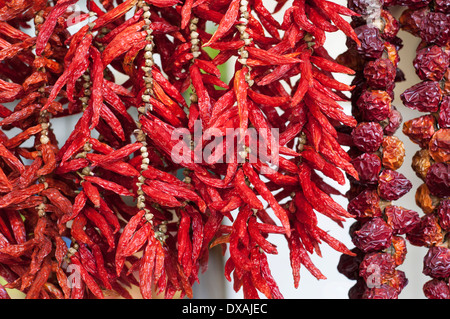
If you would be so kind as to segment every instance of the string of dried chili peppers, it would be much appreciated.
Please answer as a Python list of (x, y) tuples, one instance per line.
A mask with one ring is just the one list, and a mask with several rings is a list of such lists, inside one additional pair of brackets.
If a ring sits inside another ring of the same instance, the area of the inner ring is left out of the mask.
[(350, 43), (349, 49), (337, 59), (357, 72), (352, 84), (356, 86), (352, 93), (352, 111), (359, 123), (352, 131), (342, 130), (342, 140), (350, 147), (349, 154), (352, 158), (352, 163), (361, 178), (357, 182), (350, 177), (350, 189), (347, 195), (349, 200), (348, 211), (356, 216), (356, 221), (350, 228), (350, 234), (355, 247), (353, 251), (356, 257), (342, 256), (338, 266), (339, 271), (350, 279), (358, 281), (349, 291), (349, 298), (354, 299), (396, 299), (408, 282), (405, 273), (397, 268), (403, 263), (407, 253), (406, 240), (401, 235), (407, 235), (419, 222), (419, 213), (391, 204), (412, 189), (412, 183), (402, 174), (397, 171), (404, 162), (405, 152), (403, 142), (394, 135), (402, 121), (402, 116), (393, 105), (395, 82), (403, 80), (402, 71), (398, 69), (398, 51), (403, 45), (397, 35), (399, 24), (389, 11), (390, 1), (368, 1), (350, 0), (347, 6), (362, 16), (353, 19), (352, 24), (362, 46), (357, 47)]
[[(332, 61), (323, 47), (324, 30), (310, 22), (305, 10), (313, 10), (315, 3), (299, 1), (287, 10), (283, 25), (272, 20), (268, 23), (262, 23), (267, 15), (267, 10), (259, 3), (253, 7), (262, 25), (254, 17), (247, 1), (241, 1), (238, 7), (232, 0), (220, 22), (217, 30), (204, 46), (228, 49), (222, 51), (211, 61), (217, 63), (238, 51), (239, 57), (230, 87), (214, 104), (209, 127), (221, 128), (247, 129), (253, 127), (261, 130), (273, 127), (280, 128), (280, 141), (278, 147), (281, 155), (293, 156), (293, 160), (280, 156), (278, 169), (271, 169), (268, 163), (259, 158), (254, 161), (257, 151), (249, 141), (232, 158), (236, 161), (228, 162), (219, 176), (211, 176), (193, 168), (192, 181), (199, 186), (206, 187), (213, 196), (212, 200), (222, 199), (210, 205), (210, 209), (219, 211), (230, 219), (232, 226), (220, 226), (212, 246), (229, 244), (230, 257), (225, 264), (225, 276), (229, 281), (234, 280), (234, 290), (239, 291), (242, 287), (245, 298), (258, 298), (258, 291), (269, 298), (282, 298), (281, 294), (269, 270), (266, 254), (276, 254), (278, 249), (266, 238), (269, 233), (284, 234), (288, 242), (295, 286), (299, 284), (299, 270), (302, 263), (318, 280), (326, 277), (312, 264), (309, 254), (316, 252), (320, 254), (319, 244), (324, 241), (337, 250), (351, 254), (343, 245), (318, 227), (314, 209), (340, 223), (350, 215), (329, 196), (337, 191), (327, 186), (315, 170), (319, 170), (344, 184), (344, 177), (336, 167), (341, 167), (357, 176), (346, 160), (342, 159), (334, 152), (341, 152), (333, 136), (334, 129), (326, 116), (342, 121), (348, 125), (354, 125), (352, 118), (345, 115), (336, 100), (341, 100), (332, 90), (349, 90), (350, 88), (332, 79), (329, 72), (353, 72)], [(230, 32), (230, 19), (237, 19), (237, 8), (242, 14), (237, 26), (238, 34), (231, 33), (224, 41), (214, 42), (218, 34)], [(289, 93), (279, 82), (301, 73), (301, 79)], [(327, 11), (321, 13), (322, 21), (330, 19), (340, 24), (341, 20), (331, 13), (332, 2), (323, 2)], [(264, 32), (255, 32), (256, 27), (273, 35), (282, 30), (286, 31), (284, 35), (270, 39), (259, 36)], [(312, 130), (309, 144), (302, 131), (306, 126)], [(267, 211), (257, 195), (261, 196), (273, 211), (274, 216)], [(313, 69), (322, 76), (322, 82), (315, 81), (312, 76)], [(349, 25), (339, 24), (349, 35), (353, 35)], [(233, 105), (236, 100), (238, 107), (226, 110), (223, 104)], [(236, 208), (240, 209), (235, 219), (230, 215)], [(280, 116), (274, 107), (279, 107), (284, 114)], [(287, 197), (289, 201), (283, 205), (279, 203)], [(320, 122), (314, 121), (314, 116), (320, 116)], [(297, 146), (297, 135), (303, 142)], [(308, 151), (297, 153), (296, 149), (304, 151), (307, 145)], [(276, 226), (276, 219), (280, 221), (282, 226)], [(308, 97), (308, 106), (302, 99)], [(287, 118), (291, 124), (283, 125)], [(276, 195), (272, 195), (277, 189), (281, 191)], [(323, 144), (318, 143), (318, 139), (323, 139)], [(270, 181), (263, 182), (263, 176)], [(342, 11), (347, 9), (334, 6)], [(267, 137), (267, 144), (272, 143)], [(351, 11), (344, 12), (351, 15)]]
[(450, 150), (448, 141), (450, 137), (450, 117), (449, 74), (450, 15), (449, 6), (446, 1), (402, 1), (403, 5), (408, 6), (400, 18), (401, 27), (421, 40), (416, 52), (416, 56), (413, 62), (414, 68), (421, 82), (414, 85), (401, 94), (401, 98), (405, 106), (426, 114), (405, 122), (403, 126), (403, 133), (409, 137), (412, 142), (418, 144), (420, 148), (413, 157), (412, 168), (423, 183), (417, 188), (415, 197), (417, 205), (421, 208), (424, 213), (419, 223), (406, 238), (414, 245), (429, 248), (423, 260), (423, 273), (432, 278), (422, 286), (424, 294), (428, 299), (450, 299), (449, 281), (450, 273), (450, 249), (448, 239), (450, 208), (450, 186), (449, 182), (450, 170)]

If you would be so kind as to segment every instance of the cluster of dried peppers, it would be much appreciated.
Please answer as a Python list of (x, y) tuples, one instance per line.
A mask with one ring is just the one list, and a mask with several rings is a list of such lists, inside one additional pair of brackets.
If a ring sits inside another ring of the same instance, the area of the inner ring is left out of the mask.
[(401, 27), (421, 40), (416, 52), (416, 56), (413, 62), (414, 69), (421, 82), (414, 85), (401, 94), (401, 98), (405, 106), (412, 109), (426, 114), (405, 122), (403, 126), (403, 133), (409, 137), (411, 141), (419, 145), (420, 149), (415, 154), (412, 161), (412, 167), (417, 175), (423, 182), (416, 190), (416, 203), (424, 213), (419, 223), (407, 237), (411, 244), (428, 248), (423, 264), (423, 273), (432, 278), (424, 285), (423, 290), (426, 297), (432, 299), (450, 299), (450, 290), (448, 281), (450, 276), (450, 251), (448, 233), (450, 229), (450, 125), (450, 70), (449, 66), (450, 60), (449, 54), (450, 36), (450, 5), (448, 1), (401, 1), (408, 7), (402, 14), (400, 19)]
[(352, 163), (361, 178), (357, 181), (350, 178), (350, 189), (347, 195), (349, 200), (348, 211), (355, 216), (356, 221), (350, 228), (350, 234), (355, 247), (352, 251), (357, 255), (354, 257), (342, 255), (337, 269), (350, 279), (358, 281), (349, 291), (349, 297), (353, 299), (370, 299), (379, 298), (396, 299), (408, 281), (403, 271), (396, 269), (404, 262), (407, 250), (405, 238), (400, 235), (408, 235), (419, 222), (419, 216), (417, 212), (392, 204), (412, 189), (412, 183), (402, 174), (397, 171), (404, 162), (405, 150), (403, 143), (395, 134), (402, 122), (402, 117), (393, 104), (395, 83), (404, 80), (402, 72), (398, 67), (399, 58), (398, 51), (402, 46), (402, 42), (397, 35), (400, 25), (390, 12), (391, 2), (350, 0), (347, 6), (362, 16), (353, 18), (352, 24), (361, 43), (360, 48), (350, 43), (348, 50), (339, 56), (338, 60), (352, 68), (357, 72), (353, 82), (355, 88), (352, 92), (352, 111), (359, 124), (351, 131), (343, 130), (343, 138), (350, 147), (349, 153), (352, 158)]
[[(17, 0), (0, 7), (1, 39), (1, 103), (13, 103), (13, 109), (1, 105), (1, 154), (0, 275), (8, 282), (4, 287), (22, 290), (28, 298), (103, 298), (105, 293), (131, 298), (128, 288), (138, 286), (144, 299), (160, 294), (166, 298), (192, 296), (192, 286), (207, 266), (209, 250), (217, 244), (230, 251), (224, 274), (246, 298), (258, 298), (260, 293), (269, 298), (282, 298), (268, 265), (267, 254), (277, 254), (277, 247), (269, 241), (268, 234), (280, 234), (287, 239), (295, 286), (299, 284), (299, 271), (302, 264), (318, 279), (326, 278), (313, 264), (308, 255), (319, 252), (322, 241), (343, 253), (354, 254), (318, 226), (316, 211), (340, 224), (351, 215), (330, 197), (341, 194), (323, 180), (324, 175), (344, 185), (344, 171), (356, 179), (358, 175), (338, 141), (337, 126), (355, 127), (356, 121), (337, 103), (348, 99), (342, 92), (353, 88), (334, 79), (332, 73), (354, 74), (331, 58), (324, 47), (326, 32), (342, 31), (359, 44), (356, 34), (341, 15), (353, 16), (355, 12), (329, 1), (297, 0), (285, 10), (282, 22), (278, 22), (260, 0), (202, 1), (157, 0), (87, 1), (87, 10), (71, 11), (77, 0), (44, 1)], [(209, 157), (197, 159), (195, 154), (207, 147), (203, 142), (211, 139), (211, 128), (223, 136), (228, 128), (240, 130), (239, 141), (223, 141), (215, 145)], [(61, 142), (51, 128), (51, 119), (77, 115), (77, 123), (65, 141)], [(256, 141), (245, 132), (252, 128), (265, 132), (276, 127), (279, 140), (268, 134)], [(269, 158), (278, 155), (275, 169), (267, 157), (256, 156), (254, 144), (267, 144)], [(220, 65), (234, 63), (234, 74), (227, 84), (219, 69)], [(31, 37), (20, 29), (33, 27), (37, 35)], [(180, 131), (188, 135), (188, 140), (173, 138)], [(201, 126), (200, 139), (193, 140), (199, 121)], [(211, 21), (217, 28), (211, 35), (206, 28)], [(279, 1), (274, 12), (282, 11), (285, 1)], [(235, 142), (243, 143), (243, 149), (229, 148)], [(72, 35), (68, 30), (68, 25), (78, 27)], [(0, 285), (2, 298), (10, 297)], [(20, 130), (12, 137), (3, 132)], [(206, 48), (220, 51), (213, 56)], [(183, 153), (174, 152), (182, 143)], [(118, 84), (118, 75), (127, 79)]]

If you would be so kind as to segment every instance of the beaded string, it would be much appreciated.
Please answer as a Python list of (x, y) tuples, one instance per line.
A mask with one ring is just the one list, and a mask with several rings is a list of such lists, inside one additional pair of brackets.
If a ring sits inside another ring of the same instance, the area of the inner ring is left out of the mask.
[[(136, 184), (137, 188), (137, 208), (145, 211), (144, 217), (150, 224), (154, 225), (153, 218), (154, 216), (146, 206), (144, 193), (142, 186), (145, 182), (145, 177), (141, 174), (147, 169), (150, 162), (146, 139), (146, 135), (141, 128), (140, 118), (153, 109), (150, 101), (153, 94), (153, 85), (152, 68), (154, 64), (153, 53), (154, 44), (152, 35), (153, 31), (150, 27), (151, 23), (150, 17), (151, 17), (150, 7), (145, 1), (139, 1), (137, 7), (143, 10), (144, 25), (143, 28), (146, 31), (147, 35), (145, 39), (147, 43), (144, 48), (144, 57), (145, 61), (142, 69), (144, 72), (143, 80), (144, 80), (145, 89), (141, 97), (144, 105), (138, 107), (138, 119), (136, 122), (137, 128), (135, 131), (136, 140), (142, 144), (140, 151), (142, 158), (138, 180)], [(169, 235), (166, 235), (167, 229), (167, 222), (164, 221), (155, 228), (155, 238), (159, 240), (162, 244)]]

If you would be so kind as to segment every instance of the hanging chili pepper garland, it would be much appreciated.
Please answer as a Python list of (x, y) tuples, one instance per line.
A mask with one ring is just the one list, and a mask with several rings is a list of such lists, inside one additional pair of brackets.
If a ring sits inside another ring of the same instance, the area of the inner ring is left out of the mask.
[(356, 216), (356, 223), (350, 227), (350, 234), (355, 247), (352, 251), (356, 254), (355, 258), (343, 255), (337, 269), (347, 277), (358, 282), (349, 290), (349, 298), (354, 299), (396, 299), (408, 281), (404, 272), (396, 268), (404, 262), (407, 250), (405, 240), (401, 235), (408, 235), (419, 222), (419, 216), (417, 212), (390, 203), (399, 199), (412, 188), (412, 183), (396, 170), (404, 163), (405, 151), (402, 141), (394, 135), (402, 121), (402, 116), (392, 104), (394, 93), (395, 82), (403, 80), (402, 71), (398, 69), (398, 51), (402, 46), (402, 41), (396, 36), (399, 29), (399, 23), (390, 13), (389, 8), (392, 4), (388, 2), (350, 0), (347, 6), (362, 16), (353, 18), (352, 25), (362, 45), (357, 47), (350, 43), (349, 50), (338, 57), (338, 61), (354, 69), (357, 73), (353, 82), (355, 88), (352, 92), (352, 103), (353, 113), (359, 123), (350, 133), (345, 127), (342, 133), (342, 139), (350, 148), (349, 153), (352, 158), (352, 163), (359, 174), (360, 180), (356, 181), (350, 177), (350, 189), (347, 195), (349, 199), (348, 211)]
[(403, 133), (409, 137), (411, 141), (419, 145), (421, 149), (413, 156), (412, 167), (417, 175), (424, 183), (417, 188), (415, 199), (417, 204), (425, 213), (418, 224), (407, 237), (413, 245), (427, 247), (428, 251), (423, 260), (423, 273), (432, 278), (422, 286), (424, 294), (428, 299), (450, 299), (450, 291), (448, 283), (450, 265), (449, 261), (450, 251), (448, 243), (448, 237), (450, 209), (449, 202), (450, 191), (449, 178), (450, 150), (448, 146), (449, 135), (449, 92), (448, 88), (449, 78), (449, 57), (448, 53), (449, 43), (450, 12), (447, 2), (443, 1), (430, 2), (426, 1), (419, 3), (411, 1), (404, 1), (403, 5), (408, 6), (403, 12), (400, 19), (401, 27), (421, 40), (416, 52), (416, 56), (413, 62), (414, 70), (422, 82), (416, 84), (409, 88), (400, 95), (405, 106), (414, 110), (428, 113), (403, 123)]

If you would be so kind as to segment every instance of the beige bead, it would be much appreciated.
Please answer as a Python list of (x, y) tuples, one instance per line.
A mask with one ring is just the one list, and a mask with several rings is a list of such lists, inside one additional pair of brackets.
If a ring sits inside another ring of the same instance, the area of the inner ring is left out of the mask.
[(90, 168), (89, 167), (85, 167), (81, 172), (81, 174), (83, 174), (85, 176), (91, 175), (92, 172)]
[(85, 152), (80, 152), (77, 154), (76, 154), (75, 158), (85, 158), (87, 153), (88, 152), (83, 151)]
[(147, 59), (152, 59), (153, 57), (153, 55), (151, 51), (146, 51), (144, 54), (144, 58)]
[(83, 147), (83, 150), (87, 152), (91, 151), (92, 149), (92, 144), (88, 143), (85, 143)]
[(245, 32), (246, 28), (246, 26), (244, 25), (239, 24), (239, 25), (236, 26), (236, 27), (241, 34), (242, 37), (242, 33)]
[(46, 214), (45, 210), (38, 210), (38, 212), (37, 212), (39, 217), (44, 217)]
[(197, 25), (194, 23), (190, 23), (189, 28), (190, 31), (196, 31), (197, 29)]
[(152, 213), (148, 212), (143, 216), (145, 217), (147, 221), (151, 222), (154, 216)]
[(242, 65), (246, 65), (247, 63), (247, 59), (245, 58), (240, 58), (242, 59), (238, 59), (238, 62), (242, 64)]
[(34, 19), (35, 24), (42, 24), (44, 21), (43, 17), (39, 15), (36, 15)]
[(146, 107), (142, 106), (138, 108), (138, 112), (141, 113), (145, 113), (145, 108)]
[(188, 184), (190, 184), (192, 181), (191, 177), (187, 176), (186, 176), (183, 181)]
[(137, 204), (137, 208), (140, 209), (144, 209), (145, 207), (145, 203), (141, 202), (138, 202)]
[(43, 144), (48, 144), (50, 140), (48, 137), (49, 136), (43, 135), (41, 135), (40, 139), (40, 143)]
[(163, 224), (161, 224), (160, 226), (159, 224), (159, 229), (162, 233), (166, 233), (167, 231), (167, 225)]
[(245, 40), (246, 39), (250, 38), (249, 34), (245, 31), (241, 33), (241, 39)]
[(194, 103), (198, 101), (198, 98), (196, 94), (191, 94), (189, 98), (191, 102), (195, 102)]
[(153, 83), (153, 79), (150, 72), (149, 74), (148, 72), (149, 76), (144, 76), (143, 78), (147, 85), (148, 82), (149, 83)]

